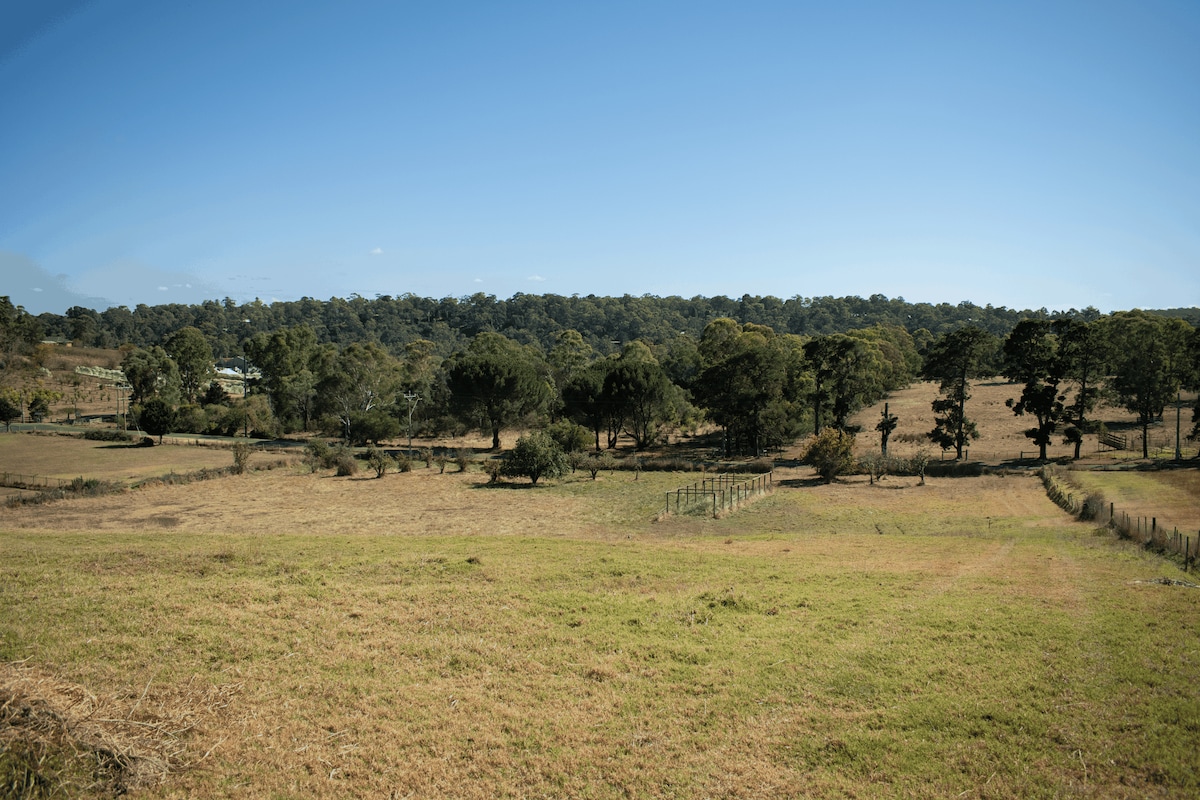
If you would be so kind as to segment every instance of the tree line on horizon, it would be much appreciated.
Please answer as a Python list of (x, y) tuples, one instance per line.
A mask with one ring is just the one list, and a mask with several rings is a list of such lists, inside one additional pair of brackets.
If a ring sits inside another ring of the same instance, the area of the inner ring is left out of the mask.
[[(43, 337), (110, 349), (126, 343), (148, 348), (184, 327), (195, 327), (207, 336), (218, 358), (240, 355), (241, 342), (254, 335), (303, 324), (312, 329), (320, 344), (377, 343), (398, 356), (409, 342), (419, 339), (433, 342), (438, 355), (446, 358), (482, 331), (498, 332), (522, 344), (535, 344), (548, 352), (561, 332), (575, 329), (596, 352), (609, 356), (631, 341), (663, 342), (683, 332), (698, 339), (707, 323), (722, 317), (769, 327), (776, 332), (812, 336), (882, 325), (896, 326), (912, 332), (924, 329), (935, 335), (971, 323), (995, 335), (1005, 335), (1020, 319), (1068, 317), (1089, 320), (1102, 316), (1096, 308), (1022, 311), (971, 303), (913, 303), (877, 294), (869, 297), (778, 297), (745, 295), (738, 297), (577, 296), (517, 294), (505, 300), (480, 292), (466, 297), (426, 298), (412, 295), (315, 299), (237, 304), (229, 298), (192, 305), (179, 304), (116, 306), (102, 311), (76, 306), (61, 314), (41, 314), (31, 318)], [(1199, 308), (1191, 324), (1200, 324)]]
[[(0, 334), (6, 370), (48, 333), (64, 332), (81, 345), (120, 347), (133, 412), (157, 426), (194, 433), (327, 434), (359, 445), (413, 435), (485, 431), (498, 449), (505, 429), (547, 427), (565, 449), (612, 448), (623, 435), (640, 451), (672, 434), (718, 425), (726, 455), (759, 453), (827, 428), (851, 432), (850, 415), (921, 377), (940, 384), (930, 442), (959, 456), (978, 434), (968, 412), (971, 380), (1001, 374), (1022, 387), (1009, 406), (1034, 424), (1025, 434), (1042, 450), (1059, 434), (1078, 447), (1095, 403), (1102, 395), (1135, 413), (1144, 433), (1181, 388), (1195, 389), (1200, 381), (1200, 336), (1182, 317), (1146, 312), (1016, 312), (968, 304), (932, 306), (882, 298), (741, 298), (571, 298), (519, 295), (506, 302), (479, 295), (455, 301), (407, 297), (271, 304), (138, 307), (97, 312), (75, 308), (62, 317), (29, 315), (0, 297)], [(214, 363), (221, 357), (254, 365), (261, 375), (243, 398), (231, 398), (213, 377)], [(884, 443), (896, 420), (884, 417), (877, 427)], [(1, 399), (11, 406), (12, 390), (0, 387)], [(756, 319), (784, 321), (780, 329)], [(582, 330), (564, 324), (589, 322)]]

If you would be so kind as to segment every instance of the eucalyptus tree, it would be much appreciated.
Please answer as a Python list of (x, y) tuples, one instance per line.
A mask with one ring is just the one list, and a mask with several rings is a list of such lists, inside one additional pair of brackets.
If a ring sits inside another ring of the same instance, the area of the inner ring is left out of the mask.
[(323, 360), (316, 389), (319, 409), (337, 424), (346, 441), (378, 440), (399, 432), (398, 420), (389, 428), (386, 421), (391, 415), (401, 380), (400, 363), (377, 343), (360, 344), (352, 343), (341, 350), (334, 358)]
[(134, 407), (154, 397), (161, 396), (170, 403), (178, 400), (180, 381), (178, 367), (162, 347), (155, 345), (145, 349), (139, 348), (128, 351), (122, 361), (121, 368), (130, 387), (129, 404)]
[(614, 419), (618, 417), (622, 420), (622, 428), (633, 438), (636, 450), (644, 450), (656, 440), (664, 427), (678, 420), (685, 402), (682, 391), (672, 383), (648, 346), (639, 340), (626, 345), (619, 357), (614, 360), (605, 376), (601, 394), (602, 401)]
[(13, 304), (8, 296), (0, 296), (0, 382), (19, 364), (18, 355), (29, 351), (42, 338), (42, 325), (38, 317), (29, 314), (22, 306)]
[(706, 329), (701, 341), (701, 369), (694, 386), (697, 401), (723, 430), (726, 456), (738, 452), (758, 453), (768, 446), (790, 441), (798, 434), (802, 399), (794, 390), (797, 373), (803, 370), (803, 351), (798, 337), (777, 334), (769, 327), (758, 325), (739, 326), (736, 330), (725, 320), (716, 320)]
[(200, 330), (190, 325), (175, 332), (164, 340), (164, 349), (174, 361), (178, 370), (180, 391), (184, 402), (189, 403), (193, 402), (203, 387), (209, 383), (213, 374), (213, 352), (209, 342)]
[(1036, 419), (1037, 425), (1024, 431), (1025, 436), (1039, 447), (1039, 458), (1044, 461), (1047, 456), (1047, 447), (1066, 412), (1063, 402), (1065, 398), (1059, 388), (1063, 363), (1058, 351), (1058, 341), (1052, 331), (1052, 324), (1046, 320), (1027, 319), (1018, 323), (1005, 340), (1003, 346), (1003, 374), (1010, 379), (1024, 384), (1021, 397), (1008, 399), (1005, 404), (1018, 416), (1029, 414)]
[(845, 429), (849, 415), (866, 403), (873, 402), (883, 395), (884, 388), (879, 377), (883, 371), (883, 361), (877, 348), (864, 339), (844, 334), (829, 334), (811, 339), (804, 344), (804, 351), (813, 380), (810, 401), (813, 411), (813, 433), (818, 434), (824, 425), (824, 413), (829, 412), (834, 428)]
[(262, 385), (279, 420), (289, 429), (299, 428), (307, 432), (315, 411), (318, 384), (323, 373), (336, 371), (336, 347), (324, 353), (318, 345), (316, 333), (307, 323), (281, 328), (271, 333), (259, 332), (243, 343), (244, 356), (260, 370)]
[(1087, 416), (1093, 409), (1100, 395), (1100, 388), (1106, 365), (1110, 359), (1110, 351), (1104, 325), (1071, 317), (1053, 321), (1052, 328), (1057, 339), (1057, 352), (1059, 363), (1059, 371), (1063, 379), (1073, 382), (1076, 386), (1074, 401), (1067, 404), (1064, 419), (1067, 424), (1064, 434), (1065, 441), (1074, 445), (1074, 458), (1079, 459), (1084, 433), (1088, 428)]
[(1189, 338), (1194, 331), (1183, 319), (1163, 317), (1136, 311), (1116, 312), (1104, 320), (1113, 350), (1112, 374), (1107, 386), (1110, 395), (1117, 404), (1136, 415), (1142, 434), (1142, 456), (1148, 459), (1149, 449), (1148, 442), (1149, 428), (1162, 414), (1166, 405), (1175, 399), (1190, 368)]
[(941, 396), (931, 403), (935, 416), (935, 427), (926, 435), (943, 449), (955, 448), (957, 459), (962, 459), (965, 445), (978, 437), (977, 427), (966, 415), (966, 402), (970, 397), (970, 381), (981, 376), (981, 368), (987, 364), (996, 346), (994, 337), (978, 326), (967, 326), (945, 334), (933, 341), (926, 352), (923, 376), (928, 380), (938, 381)]
[(529, 414), (543, 411), (551, 398), (551, 386), (545, 363), (534, 349), (519, 344), (498, 333), (484, 331), (476, 335), (465, 350), (452, 355), (444, 365), (452, 409), (463, 421), (492, 432), (492, 449), (497, 450), (501, 447), (500, 432)]

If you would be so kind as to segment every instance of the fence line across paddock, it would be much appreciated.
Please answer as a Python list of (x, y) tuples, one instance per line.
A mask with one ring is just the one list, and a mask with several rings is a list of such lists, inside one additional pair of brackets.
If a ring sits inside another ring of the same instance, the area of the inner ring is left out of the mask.
[(715, 517), (722, 511), (735, 510), (755, 496), (774, 491), (773, 472), (751, 476), (731, 474), (722, 474), (696, 482), (666, 493), (665, 514), (671, 514), (672, 497), (674, 497), (676, 514), (697, 504), (711, 505), (711, 513)]
[(1164, 525), (1159, 527), (1157, 517), (1149, 516), (1139, 516), (1133, 517), (1124, 512), (1116, 513), (1115, 504), (1109, 503), (1109, 525), (1127, 537), (1144, 545), (1183, 556), (1183, 566), (1185, 573), (1190, 567), (1194, 570), (1200, 551), (1200, 530), (1194, 536), (1187, 531), (1181, 532), (1175, 526), (1169, 533)]
[(52, 477), (8, 472), (2, 472), (0, 476), (0, 486), (11, 488), (31, 489), (46, 488), (60, 488), (71, 485), (75, 479), (64, 479)]

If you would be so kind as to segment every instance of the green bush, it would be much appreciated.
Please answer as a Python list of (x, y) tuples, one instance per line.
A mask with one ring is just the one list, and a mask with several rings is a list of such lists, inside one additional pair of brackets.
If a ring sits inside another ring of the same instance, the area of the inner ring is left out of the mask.
[(333, 464), (332, 452), (328, 445), (325, 441), (318, 439), (312, 439), (305, 446), (305, 461), (312, 472), (316, 472), (321, 469), (326, 468), (331, 468)]
[(598, 454), (589, 456), (582, 461), (580, 465), (582, 468), (588, 471), (592, 479), (595, 480), (599, 471), (604, 470), (612, 470), (616, 468), (616, 460), (608, 451)]
[[(381, 478), (385, 475), (387, 470), (397, 466), (397, 462), (385, 452), (375, 447), (371, 447), (366, 451), (365, 460), (369, 467), (374, 470), (377, 478)], [(409, 460), (409, 467), (411, 470), (411, 463)], [(343, 473), (339, 469), (339, 475)]]
[(826, 483), (831, 483), (840, 475), (848, 473), (853, 469), (854, 463), (853, 451), (855, 439), (852, 434), (829, 426), (810, 440), (804, 456), (804, 461), (812, 466)]
[(555, 478), (565, 474), (569, 468), (565, 454), (556, 441), (544, 431), (536, 431), (519, 438), (511, 453), (504, 459), (501, 471), (504, 475), (516, 477), (529, 477), (534, 486), (541, 477)]
[(252, 449), (248, 443), (240, 441), (234, 444), (232, 448), (234, 461), (233, 473), (238, 475), (243, 474), (248, 464)]
[(209, 419), (205, 411), (199, 405), (187, 404), (179, 407), (176, 413), (174, 432), (203, 434), (209, 432)]
[(560, 420), (547, 427), (546, 432), (558, 445), (564, 453), (572, 453), (586, 451), (593, 441), (592, 434), (584, 427), (568, 420)]

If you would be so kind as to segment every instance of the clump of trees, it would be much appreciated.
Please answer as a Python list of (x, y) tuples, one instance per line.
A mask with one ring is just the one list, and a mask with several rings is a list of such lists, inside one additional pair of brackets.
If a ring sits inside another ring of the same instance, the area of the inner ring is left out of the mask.
[[(969, 412), (972, 381), (1000, 373), (1022, 386), (1009, 408), (1032, 422), (1026, 433), (1042, 455), (1058, 435), (1079, 447), (1097, 399), (1104, 397), (1137, 415), (1144, 437), (1179, 390), (1200, 383), (1196, 332), (1185, 319), (1142, 312), (1018, 312), (968, 304), (932, 306), (878, 296), (863, 298), (571, 298), (519, 295), (503, 302), (487, 295), (433, 300), (407, 296), (270, 304), (214, 303), (95, 311), (79, 308), (34, 318), (0, 297), (0, 416), (7, 425), (24, 411), (48, 412), (54, 398), (13, 391), (3, 372), (32, 358), (35, 332), (69, 336), (84, 344), (124, 343), (122, 364), (135, 420), (152, 420), (174, 411), (168, 428), (185, 432), (273, 436), (283, 433), (322, 433), (354, 446), (379, 445), (402, 436), (483, 430), (500, 451), (506, 430), (544, 428), (563, 452), (612, 451), (623, 439), (640, 452), (707, 421), (721, 429), (721, 455), (755, 455), (793, 442), (803, 433), (856, 432), (850, 422), (855, 412), (920, 376), (939, 383), (931, 441), (961, 458), (978, 432)], [(875, 425), (884, 454), (898, 419), (886, 411)], [(231, 395), (214, 374), (214, 363), (242, 375)]]

